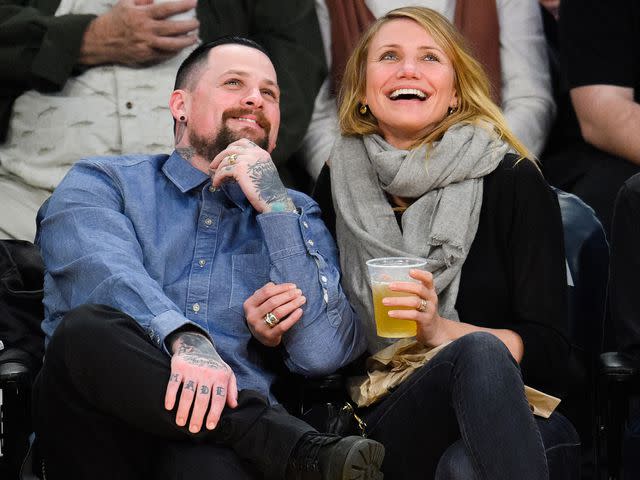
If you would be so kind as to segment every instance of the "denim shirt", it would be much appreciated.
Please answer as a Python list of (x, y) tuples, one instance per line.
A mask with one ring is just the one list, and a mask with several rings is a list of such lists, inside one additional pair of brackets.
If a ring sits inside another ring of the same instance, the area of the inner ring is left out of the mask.
[[(210, 178), (195, 168), (174, 151), (172, 155), (141, 155), (89, 158), (77, 162), (39, 213), (38, 241), (46, 267), (43, 330), (50, 337), (64, 314), (72, 308), (88, 303), (109, 305), (133, 317), (145, 328), (153, 342), (166, 351), (165, 340), (170, 333), (187, 324), (194, 325), (211, 338), (218, 352), (236, 374), (239, 388), (250, 388), (271, 396), (270, 387), (276, 375), (268, 360), (274, 351), (279, 353), (289, 370), (307, 376), (327, 374), (351, 361), (365, 350), (364, 336), (357, 318), (341, 289), (336, 247), (331, 236), (320, 218), (320, 209), (314, 201), (302, 193), (288, 191), (299, 213), (277, 212), (257, 214), (236, 183), (227, 183), (218, 189), (212, 188)], [(269, 281), (295, 283), (306, 298), (303, 317), (283, 336), (282, 346), (269, 350), (253, 339), (244, 318), (243, 301)]]

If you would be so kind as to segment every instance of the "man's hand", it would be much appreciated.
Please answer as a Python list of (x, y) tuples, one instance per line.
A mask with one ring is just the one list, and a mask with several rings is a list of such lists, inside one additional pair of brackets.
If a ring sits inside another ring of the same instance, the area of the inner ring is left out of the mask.
[[(265, 346), (275, 347), (281, 343), (282, 335), (292, 327), (303, 315), (302, 306), (307, 301), (301, 291), (293, 284), (287, 283), (277, 285), (270, 282), (258, 290), (244, 302), (243, 306), (248, 326), (254, 337)], [(270, 312), (280, 321), (273, 327), (269, 327), (264, 320), (265, 315)]]
[(161, 62), (175, 55), (183, 49), (197, 42), (197, 31), (199, 23), (196, 19), (173, 21), (168, 17), (191, 10), (196, 6), (197, 0), (181, 0), (155, 4), (150, 0), (119, 0), (109, 11), (93, 20), (85, 32), (80, 52), (79, 64), (87, 65), (110, 64), (116, 63), (132, 66), (142, 66)]
[(295, 207), (284, 186), (269, 153), (251, 141), (243, 138), (232, 143), (214, 158), (209, 167), (212, 177), (212, 185), (218, 188), (223, 182), (233, 180), (237, 181), (245, 195), (257, 212), (262, 213), (276, 211), (284, 211), (295, 212)]
[[(210, 430), (215, 428), (225, 404), (232, 408), (237, 407), (237, 388), (235, 376), (230, 368), (220, 357), (211, 343), (204, 335), (194, 332), (179, 332), (171, 342), (170, 348), (173, 354), (171, 361), (171, 373), (165, 396), (165, 407), (168, 411), (173, 409), (177, 399), (179, 387), (182, 385), (176, 416), (176, 424), (184, 427), (189, 419), (189, 432), (196, 433), (200, 431), (205, 413), (209, 407), (209, 412), (206, 422), (206, 428)], [(191, 408), (192, 412), (188, 419)]]

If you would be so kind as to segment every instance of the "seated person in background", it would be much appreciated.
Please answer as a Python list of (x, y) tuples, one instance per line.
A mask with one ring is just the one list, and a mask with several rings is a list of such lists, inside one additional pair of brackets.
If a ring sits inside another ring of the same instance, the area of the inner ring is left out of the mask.
[(555, 411), (549, 419), (534, 418), (525, 399), (523, 383), (558, 395), (566, 379), (565, 370), (569, 355), (565, 265), (561, 217), (557, 199), (519, 139), (509, 130), (499, 108), (490, 100), (488, 80), (479, 63), (468, 52), (453, 25), (435, 11), (418, 7), (396, 9), (377, 20), (363, 36), (347, 64), (340, 94), (340, 127), (343, 134), (334, 145), (329, 165), (320, 173), (315, 192), (329, 228), (335, 227), (343, 276), (342, 284), (366, 329), (369, 352), (376, 352), (389, 343), (377, 336), (365, 261), (375, 257), (406, 256), (426, 258), (429, 272), (414, 270), (411, 276), (421, 283), (392, 283), (390, 288), (406, 295), (382, 299), (392, 317), (417, 322), (417, 341), (430, 348), (452, 342), (378, 404), (359, 412), (367, 424), (368, 437), (385, 444), (384, 478), (404, 478), (399, 472), (423, 472), (422, 478), (451, 479), (578, 479), (580, 442), (571, 423)]
[(540, 155), (552, 124), (555, 111), (542, 23), (538, 3), (532, 0), (316, 0), (316, 6), (325, 48), (325, 55), (329, 61), (331, 73), (323, 85), (316, 100), (313, 116), (303, 143), (304, 161), (310, 173), (315, 179), (329, 157), (331, 146), (339, 134), (335, 93), (343, 74), (345, 62), (360, 36), (369, 24), (392, 9), (408, 5), (428, 7), (441, 13), (456, 25), (489, 74), (493, 99), (503, 109), (508, 125), (534, 155)]
[[(609, 304), (616, 348), (633, 356), (636, 361), (640, 363), (640, 295), (638, 295), (638, 272), (640, 272), (640, 253), (637, 248), (640, 243), (640, 174), (636, 174), (624, 183), (617, 196), (612, 222), (609, 292)], [(640, 459), (638, 455), (640, 448), (640, 399), (637, 395), (633, 400), (630, 410), (630, 422), (627, 429), (623, 453), (623, 466), (626, 478), (640, 478)]]
[[(609, 234), (616, 194), (626, 179), (640, 171), (640, 59), (640, 3), (636, 0), (609, 2), (602, 0), (563, 0), (560, 7), (559, 30), (562, 72), (573, 107), (565, 119), (558, 118), (561, 137), (556, 143), (558, 147), (543, 158), (544, 171), (551, 184), (579, 196), (592, 207)], [(604, 65), (594, 66), (594, 58), (606, 58)]]
[[(206, 41), (225, 35), (244, 35), (264, 44), (274, 58), (285, 97), (282, 104), (283, 126), (274, 159), (286, 182), (291, 182), (288, 160), (303, 138), (317, 92), (326, 73), (319, 30), (312, 0), (253, 0), (242, 2), (235, 0), (182, 0), (157, 4), (150, 0), (120, 0), (116, 2), (47, 0), (8, 0), (0, 6), (0, 160), (0, 238), (34, 239), (36, 211), (76, 160), (86, 155), (110, 155), (135, 152), (164, 153), (172, 148), (170, 115), (165, 94), (171, 90), (175, 71), (200, 38)], [(173, 20), (173, 14), (180, 14), (187, 19)]]
[(48, 341), (44, 364), (34, 386), (34, 426), (48, 479), (67, 479), (70, 471), (78, 478), (261, 478), (318, 478), (318, 468), (322, 479), (344, 479), (363, 469), (374, 479), (384, 453), (381, 444), (363, 438), (323, 435), (271, 403), (275, 400), (272, 390), (278, 365), (307, 376), (323, 375), (345, 365), (363, 352), (365, 338), (340, 286), (335, 245), (320, 218), (318, 205), (304, 194), (284, 189), (270, 156), (278, 136), (280, 95), (274, 67), (262, 47), (242, 37), (227, 37), (197, 48), (181, 65), (169, 104), (174, 119), (176, 150), (171, 154), (87, 158), (76, 163), (39, 213), (38, 241), (45, 264), (44, 328)]

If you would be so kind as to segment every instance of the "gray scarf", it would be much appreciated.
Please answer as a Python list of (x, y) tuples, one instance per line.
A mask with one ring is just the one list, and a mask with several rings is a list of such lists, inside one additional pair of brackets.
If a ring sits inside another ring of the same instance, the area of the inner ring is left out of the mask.
[[(395, 149), (377, 135), (362, 137), (340, 137), (331, 153), (331, 185), (336, 214), (336, 229), (343, 276), (342, 285), (366, 328), (369, 351), (374, 353), (394, 341), (376, 336), (372, 300), (365, 261), (371, 258), (393, 256), (418, 256), (428, 259), (427, 267), (433, 274), (439, 301), (439, 312), (444, 318), (459, 319), (454, 306), (457, 299), (461, 269), (477, 231), (482, 200), (483, 178), (496, 168), (511, 147), (485, 127), (467, 124), (451, 127), (439, 142), (409, 151)], [(402, 231), (398, 226), (393, 210), (384, 193), (416, 199), (402, 215)]]

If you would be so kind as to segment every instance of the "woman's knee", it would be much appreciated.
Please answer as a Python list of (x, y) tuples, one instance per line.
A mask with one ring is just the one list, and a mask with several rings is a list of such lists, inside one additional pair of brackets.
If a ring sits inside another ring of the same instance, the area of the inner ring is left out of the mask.
[(459, 351), (458, 355), (464, 358), (467, 358), (475, 363), (482, 362), (500, 363), (507, 360), (510, 363), (514, 361), (509, 351), (505, 345), (499, 338), (492, 334), (487, 332), (474, 332), (463, 336), (456, 340), (457, 347)]

